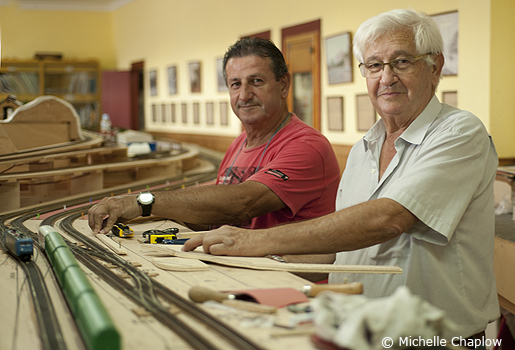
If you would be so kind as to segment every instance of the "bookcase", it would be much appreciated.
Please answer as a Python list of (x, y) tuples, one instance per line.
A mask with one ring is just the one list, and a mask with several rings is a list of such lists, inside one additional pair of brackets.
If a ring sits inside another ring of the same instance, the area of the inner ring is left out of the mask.
[(31, 101), (40, 95), (52, 95), (63, 99), (71, 103), (77, 111), (83, 128), (97, 131), (99, 124), (101, 109), (100, 72), (98, 61), (52, 60), (47, 60), (2, 60), (0, 70), (0, 98), (4, 99), (8, 95), (15, 95), (17, 99), (24, 103)]

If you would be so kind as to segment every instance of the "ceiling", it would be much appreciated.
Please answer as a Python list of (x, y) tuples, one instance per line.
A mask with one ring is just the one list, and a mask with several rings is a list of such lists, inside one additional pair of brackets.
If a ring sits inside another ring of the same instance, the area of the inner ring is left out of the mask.
[(0, 0), (0, 5), (6, 5), (10, 3), (16, 3), (20, 8), (30, 9), (63, 11), (105, 11), (109, 12), (135, 0), (13, 0)]

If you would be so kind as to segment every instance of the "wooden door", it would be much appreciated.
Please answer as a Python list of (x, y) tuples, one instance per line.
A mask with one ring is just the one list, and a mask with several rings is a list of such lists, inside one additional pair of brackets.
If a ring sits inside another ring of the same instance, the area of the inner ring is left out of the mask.
[(283, 52), (286, 62), (289, 66), (290, 72), (292, 76), (292, 82), (288, 99), (289, 108), (302, 120), (320, 131), (320, 40), (320, 30), (313, 27), (321, 22), (317, 21), (311, 23), (290, 28), (283, 30)]
[(131, 67), (131, 124), (131, 129), (136, 130), (145, 130), (144, 105), (144, 61), (133, 63)]

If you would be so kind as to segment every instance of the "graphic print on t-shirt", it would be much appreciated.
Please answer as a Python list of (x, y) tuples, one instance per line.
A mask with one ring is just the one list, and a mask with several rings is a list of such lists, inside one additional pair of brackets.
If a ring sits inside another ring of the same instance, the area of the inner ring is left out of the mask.
[(259, 170), (252, 166), (250, 167), (232, 167), (224, 169), (224, 175), (219, 183), (224, 184), (238, 184), (243, 182), (247, 180), (251, 175), (255, 174)]

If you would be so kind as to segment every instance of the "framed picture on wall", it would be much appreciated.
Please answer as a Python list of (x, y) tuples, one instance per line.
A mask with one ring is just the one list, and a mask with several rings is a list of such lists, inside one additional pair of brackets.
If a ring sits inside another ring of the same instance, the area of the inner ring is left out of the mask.
[(325, 39), (326, 47), (326, 57), (328, 77), (328, 85), (336, 84), (353, 82), (352, 54), (351, 47), (351, 32), (346, 32), (344, 33), (332, 36)]
[(201, 91), (201, 63), (200, 61), (196, 61), (194, 62), (190, 62), (189, 65), (190, 87), (192, 93), (200, 93)]
[(457, 91), (446, 91), (448, 92), (443, 92), (442, 97), (442, 102), (452, 106), (458, 108), (458, 102), (457, 100), (458, 96)]
[(170, 106), (170, 111), (171, 121), (172, 123), (176, 123), (176, 105), (175, 103), (171, 103)]
[(356, 96), (356, 100), (357, 122), (357, 131), (367, 131), (375, 124), (376, 120), (376, 112), (369, 98), (368, 94), (361, 94)]
[(443, 52), (445, 60), (442, 72), (442, 75), (447, 76), (458, 75), (458, 36), (459, 20), (458, 11), (444, 13), (432, 15), (431, 18), (435, 20), (439, 27), (442, 35), (444, 47)]
[(224, 92), (228, 91), (225, 80), (223, 76), (223, 58), (218, 58), (216, 61), (217, 80), (218, 92)]
[(149, 71), (149, 77), (150, 91), (150, 95), (153, 96), (157, 96), (157, 70), (154, 69)]
[(167, 69), (169, 95), (173, 95), (177, 94), (177, 70), (176, 66), (169, 66)]
[(181, 106), (181, 115), (183, 125), (188, 123), (187, 105), (186, 103), (182, 103)]
[(220, 102), (220, 124), (223, 125), (228, 125), (228, 102), (222, 101), (224, 102)]
[(200, 103), (196, 102), (194, 102), (193, 105), (193, 123), (196, 124), (200, 124)]
[(158, 116), (157, 118), (158, 109), (156, 104), (152, 104), (151, 107), (151, 112), (152, 120), (153, 122), (157, 122), (157, 120)]
[(209, 125), (213, 125), (214, 123), (214, 103), (212, 102), (206, 102), (206, 124)]
[(166, 123), (167, 121), (167, 115), (166, 104), (162, 103), (164, 104), (161, 104), (161, 119), (162, 123)]
[(328, 127), (329, 130), (334, 131), (344, 131), (343, 114), (343, 99), (342, 95), (337, 97), (328, 97), (327, 100)]

